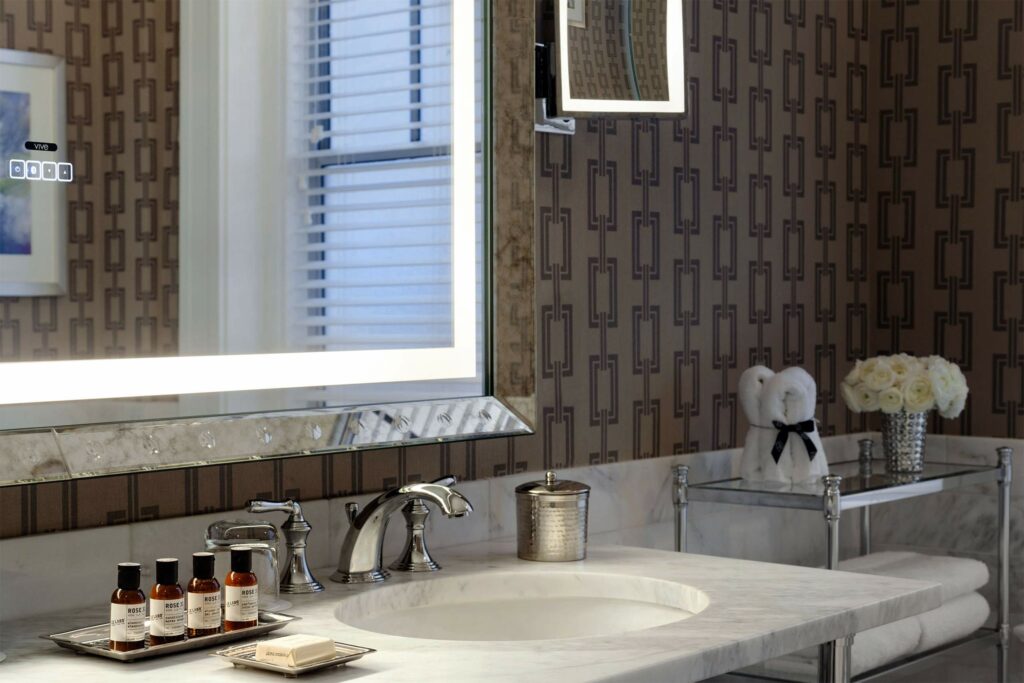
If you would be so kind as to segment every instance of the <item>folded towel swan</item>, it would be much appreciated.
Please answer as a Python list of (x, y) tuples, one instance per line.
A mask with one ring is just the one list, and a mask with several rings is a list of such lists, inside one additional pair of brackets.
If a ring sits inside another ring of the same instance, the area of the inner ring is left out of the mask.
[(812, 377), (800, 367), (790, 367), (776, 374), (762, 366), (755, 366), (744, 372), (740, 379), (739, 389), (740, 399), (750, 424), (741, 460), (741, 476), (746, 479), (800, 484), (819, 480), (828, 473), (828, 466), (814, 418), (816, 403), (816, 385)]

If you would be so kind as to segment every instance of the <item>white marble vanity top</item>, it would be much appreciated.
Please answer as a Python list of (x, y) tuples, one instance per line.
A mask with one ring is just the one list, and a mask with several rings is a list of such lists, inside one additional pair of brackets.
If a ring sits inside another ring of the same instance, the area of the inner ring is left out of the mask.
[[(575, 563), (533, 563), (516, 559), (514, 544), (489, 542), (449, 549), (443, 558), (444, 570), (435, 574), (399, 574), (376, 586), (345, 586), (326, 581), (330, 569), (317, 573), (329, 589), (317, 596), (288, 596), (293, 605), (286, 612), (303, 618), (275, 634), (312, 633), (379, 650), (348, 667), (313, 675), (311, 681), (580, 681), (599, 680), (696, 681), (938, 607), (940, 597), (938, 584), (623, 546), (590, 546), (588, 560)], [(640, 576), (698, 587), (710, 600), (707, 607), (691, 618), (654, 628), (615, 635), (540, 641), (447, 641), (389, 636), (353, 628), (337, 621), (334, 608), (345, 596), (403, 582), (499, 571), (504, 572), (581, 572)], [(274, 674), (235, 668), (203, 651), (126, 664), (76, 654), (39, 639), (38, 635), (105, 621), (105, 605), (57, 617), (50, 615), (8, 622), (0, 626), (0, 646), (9, 659), (0, 665), (0, 681), (73, 680), (77, 683), (124, 680), (167, 681), (273, 681)]]

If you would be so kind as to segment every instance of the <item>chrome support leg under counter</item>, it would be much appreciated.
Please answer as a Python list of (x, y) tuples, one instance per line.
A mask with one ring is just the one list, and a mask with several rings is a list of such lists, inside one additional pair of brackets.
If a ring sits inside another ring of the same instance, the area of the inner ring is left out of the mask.
[[(858, 472), (865, 489), (873, 473), (872, 472), (873, 439), (862, 439), (858, 441), (859, 449)], [(871, 505), (861, 507), (860, 514), (860, 555), (867, 555), (871, 553)]]
[[(839, 640), (825, 643), (819, 647), (819, 682), (824, 683), (850, 683), (852, 672), (851, 656), (853, 635)], [(840, 485), (843, 477), (836, 475), (828, 475), (822, 478), (825, 488), (823, 500), (823, 512), (828, 529), (826, 569), (836, 570), (839, 562), (839, 525), (841, 514), (841, 502)]]
[(678, 465), (673, 468), (673, 499), (675, 527), (675, 551), (680, 552), (686, 552), (688, 493), (688, 465)]
[(822, 645), (820, 655), (818, 680), (822, 683), (850, 683), (852, 676), (852, 646), (855, 636), (848, 637)]
[(997, 657), (997, 681), (1004, 683), (1008, 680), (1008, 661), (1010, 641), (1010, 626), (1009, 622), (1010, 602), (1010, 590), (1009, 586), (1010, 574), (1009, 558), (1010, 550), (1010, 490), (1012, 478), (1012, 460), (1013, 450), (1008, 447), (997, 448), (1000, 469), (999, 486), (998, 513), (999, 563), (998, 568), (998, 621), (999, 641)]

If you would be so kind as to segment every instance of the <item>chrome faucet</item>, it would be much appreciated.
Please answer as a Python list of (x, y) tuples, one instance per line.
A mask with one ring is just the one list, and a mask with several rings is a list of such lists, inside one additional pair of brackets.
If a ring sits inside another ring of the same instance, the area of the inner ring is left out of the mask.
[(332, 581), (343, 583), (359, 583), (384, 581), (389, 575), (388, 571), (382, 567), (382, 555), (384, 535), (390, 516), (410, 502), (419, 500), (436, 504), (446, 517), (461, 517), (472, 511), (472, 506), (464, 496), (447, 485), (438, 483), (413, 483), (385, 492), (372, 501), (360, 512), (356, 503), (347, 504), (350, 521), (350, 526), (341, 548), (337, 571), (330, 577)]

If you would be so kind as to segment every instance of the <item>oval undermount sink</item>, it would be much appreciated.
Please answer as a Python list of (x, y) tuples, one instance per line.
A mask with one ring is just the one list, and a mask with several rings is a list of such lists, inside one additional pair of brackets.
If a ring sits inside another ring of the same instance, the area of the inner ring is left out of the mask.
[(390, 585), (363, 592), (341, 601), (335, 611), (338, 621), (360, 629), (395, 636), (447, 640), (488, 641), (527, 640), (606, 636), (657, 627), (687, 619), (706, 608), (709, 602), (705, 593), (693, 587), (668, 581), (627, 575), (536, 571), (532, 572), (496, 572), (437, 578)]

